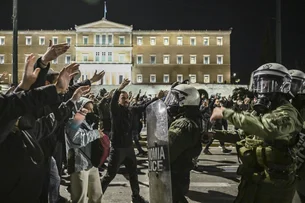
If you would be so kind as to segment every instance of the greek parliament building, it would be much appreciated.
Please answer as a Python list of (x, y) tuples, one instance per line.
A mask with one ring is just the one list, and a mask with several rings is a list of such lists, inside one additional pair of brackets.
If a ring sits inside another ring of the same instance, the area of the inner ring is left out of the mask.
[[(59, 70), (72, 62), (76, 62), (80, 64), (81, 76), (80, 80), (84, 80), (92, 77), (95, 71), (105, 70), (106, 73), (104, 79), (96, 84), (113, 85), (117, 85), (121, 83), (124, 78), (130, 78), (133, 84), (168, 84), (178, 81), (189, 79), (191, 83), (230, 83), (230, 38), (231, 30), (223, 31), (167, 30), (137, 30), (133, 30), (133, 26), (128, 26), (102, 19), (102, 20), (79, 26), (75, 26), (75, 30), (37, 30), (19, 31), (18, 45), (19, 49), (18, 55), (19, 79), (21, 78), (24, 64), (26, 56), (31, 53), (38, 54), (40, 57), (46, 50), (50, 39), (55, 44), (66, 42), (70, 44), (71, 46), (67, 53), (59, 57), (56, 61), (52, 61), (51, 66), (54, 70)], [(13, 40), (12, 31), (4, 31), (0, 30), (0, 73), (5, 72), (12, 73), (12, 44)], [(12, 80), (10, 73), (4, 82), (8, 83)]]

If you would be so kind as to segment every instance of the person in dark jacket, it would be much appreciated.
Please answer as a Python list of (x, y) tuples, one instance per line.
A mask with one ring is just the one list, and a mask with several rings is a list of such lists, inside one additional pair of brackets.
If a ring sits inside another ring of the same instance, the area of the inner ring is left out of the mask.
[(112, 128), (111, 137), (111, 143), (112, 145), (110, 151), (109, 163), (108, 166), (107, 173), (103, 176), (101, 181), (103, 193), (104, 193), (111, 181), (114, 179), (121, 164), (124, 164), (129, 174), (129, 180), (131, 185), (132, 193), (132, 203), (145, 203), (144, 198), (139, 195), (140, 190), (138, 180), (137, 169), (137, 165), (135, 153), (132, 144), (132, 135), (131, 131), (132, 127), (132, 111), (143, 111), (152, 102), (157, 100), (157, 98), (146, 104), (141, 106), (134, 107), (130, 107), (129, 104), (128, 93), (122, 90), (131, 82), (127, 79), (125, 79), (118, 89), (115, 91), (111, 101), (110, 109), (111, 109)]
[[(22, 118), (16, 119), (17, 117), (13, 111), (18, 111), (19, 107), (17, 104), (13, 110), (11, 102), (5, 107), (10, 109), (15, 117), (11, 116), (14, 127), (6, 131), (7, 133), (1, 135), (0, 148), (0, 158), (2, 165), (0, 168), (0, 202), (12, 203), (23, 202), (29, 202), (34, 203), (39, 202), (39, 198), (46, 169), (44, 163), (44, 153), (38, 143), (38, 141), (46, 138), (52, 129), (54, 118), (50, 117), (43, 117), (33, 122), (34, 126), (29, 127), (28, 123), (31, 123), (31, 120), (22, 120)], [(74, 72), (73, 66), (68, 68), (64, 68), (60, 73), (58, 81), (55, 86), (53, 85), (41, 88), (42, 89), (50, 89), (48, 92), (37, 94), (39, 97), (28, 99), (24, 97), (25, 99), (24, 103), (34, 102), (30, 109), (34, 112), (36, 108), (42, 107), (45, 105), (51, 105), (58, 102), (59, 100), (57, 93), (62, 93), (66, 91), (70, 79), (70, 75)], [(31, 55), (27, 58), (25, 72), (22, 82), (19, 86), (19, 89), (28, 90), (35, 81), (38, 75), (39, 71), (33, 72), (34, 61), (35, 57)], [(26, 93), (18, 92), (12, 95), (22, 95)], [(22, 110), (25, 112), (20, 115), (25, 114), (28, 110)], [(31, 90), (32, 93), (38, 91), (34, 90)], [(27, 105), (23, 105), (20, 107), (27, 107)], [(42, 121), (46, 118), (48, 122)], [(63, 106), (68, 107), (68, 103)], [(3, 111), (1, 111), (1, 116), (3, 116)], [(8, 97), (12, 97), (10, 94)], [(51, 125), (45, 125), (49, 123)]]

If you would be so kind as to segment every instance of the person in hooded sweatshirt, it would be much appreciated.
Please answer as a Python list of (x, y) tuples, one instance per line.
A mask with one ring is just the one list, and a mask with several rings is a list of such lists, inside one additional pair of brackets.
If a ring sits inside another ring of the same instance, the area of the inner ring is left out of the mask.
[(93, 129), (93, 125), (96, 123), (91, 123), (90, 119), (94, 113), (93, 107), (93, 101), (89, 99), (82, 97), (76, 104), (77, 108), (74, 112), (73, 118), (69, 120), (66, 126), (66, 149), (68, 161), (68, 173), (71, 174), (71, 199), (73, 203), (85, 203), (88, 195), (89, 202), (94, 203), (102, 203), (102, 188), (101, 188), (99, 172), (98, 168), (94, 167), (91, 160), (91, 154), (92, 142), (106, 135), (100, 130)]

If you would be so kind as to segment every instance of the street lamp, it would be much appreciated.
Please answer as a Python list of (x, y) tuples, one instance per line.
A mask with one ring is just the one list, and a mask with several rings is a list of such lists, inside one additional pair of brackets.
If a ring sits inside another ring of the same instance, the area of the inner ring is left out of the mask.
[(18, 0), (13, 0), (13, 14), (12, 18), (13, 22), (13, 65), (12, 69), (13, 79), (13, 83), (16, 87), (18, 83), (18, 20)]
[(236, 73), (233, 73), (233, 77), (236, 77)]

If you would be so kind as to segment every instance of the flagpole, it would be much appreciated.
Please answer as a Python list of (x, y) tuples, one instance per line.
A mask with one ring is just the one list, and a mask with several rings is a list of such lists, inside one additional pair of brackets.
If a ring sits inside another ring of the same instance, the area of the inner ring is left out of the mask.
[(278, 63), (282, 63), (282, 41), (281, 36), (282, 38), (281, 31), (282, 33), (281, 22), (281, 0), (277, 0), (276, 3), (276, 62)]
[(104, 1), (104, 19), (107, 19), (107, 3), (108, 2)]

